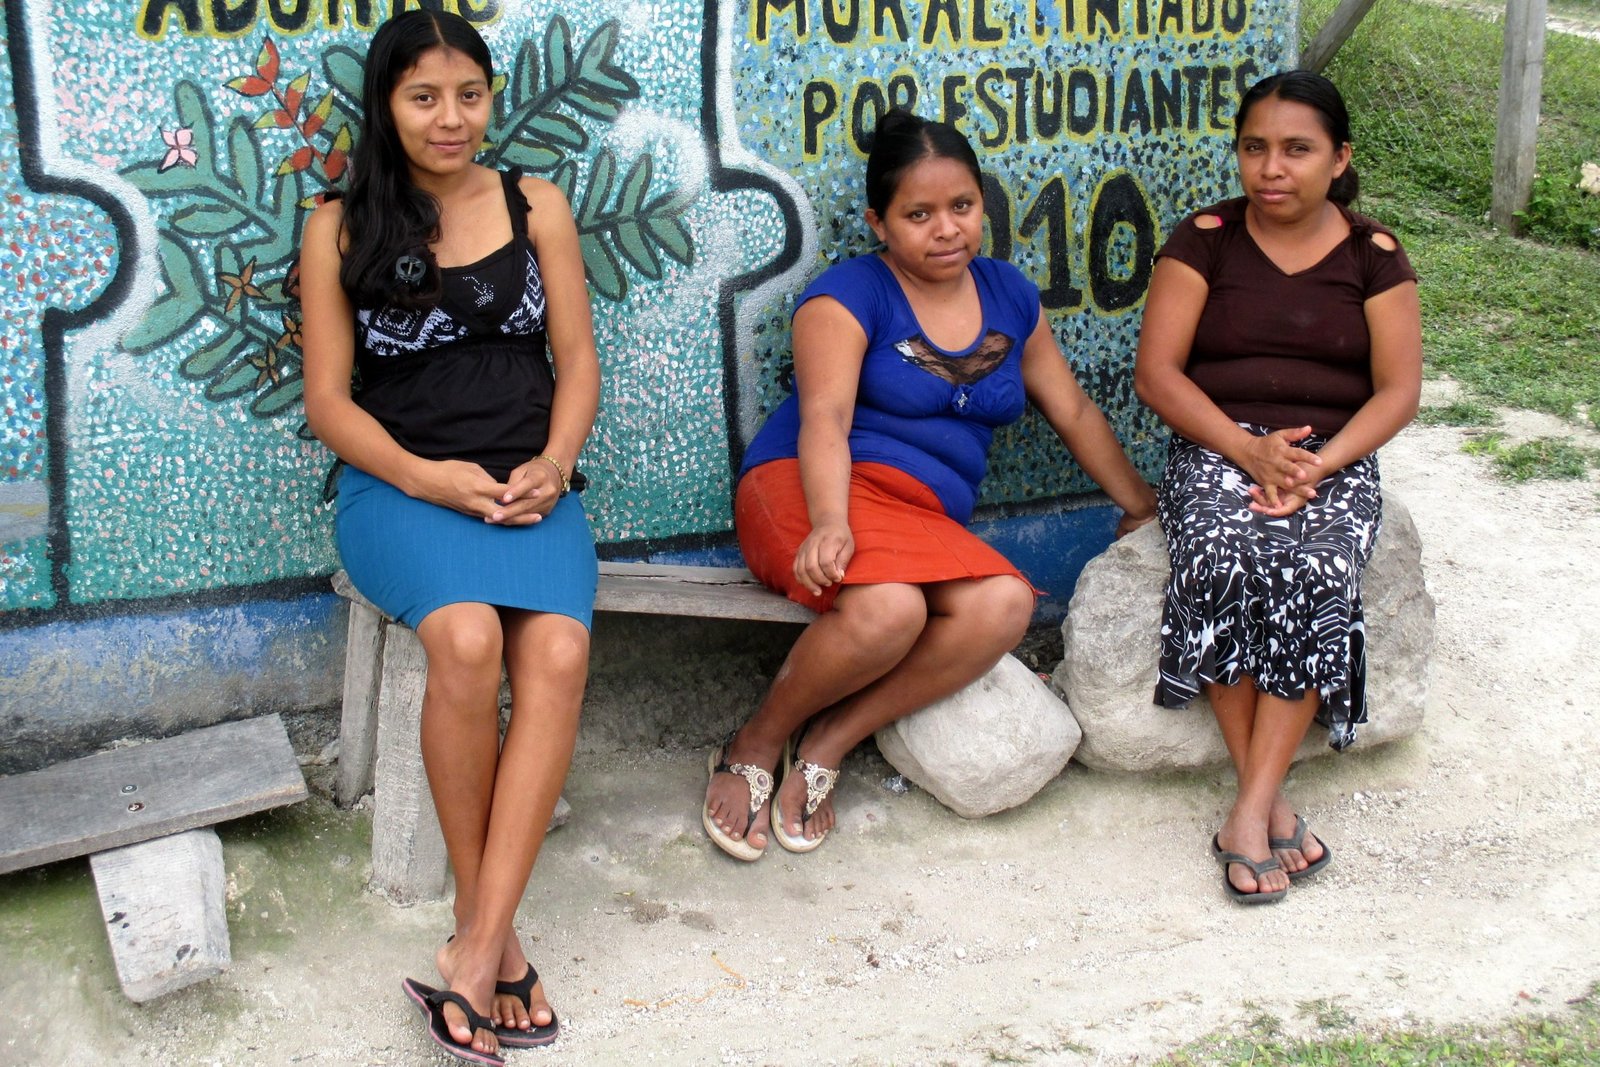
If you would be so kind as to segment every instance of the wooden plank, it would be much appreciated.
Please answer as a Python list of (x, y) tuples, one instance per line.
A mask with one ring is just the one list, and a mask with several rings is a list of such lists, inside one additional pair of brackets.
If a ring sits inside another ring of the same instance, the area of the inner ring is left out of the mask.
[(596, 610), (652, 614), (666, 614), (697, 617), (807, 623), (815, 619), (816, 613), (753, 582), (737, 584), (723, 582), (708, 584), (657, 576), (643, 577), (612, 575), (602, 577), (595, 601)]
[[(744, 568), (612, 562), (602, 562), (595, 605), (597, 610), (650, 614), (674, 614), (689, 617), (724, 618), (763, 621), (809, 623), (816, 613), (764, 587)], [(333, 577), (335, 591), (358, 605), (377, 611), (352, 585), (342, 570)], [(347, 661), (347, 678), (352, 669)]]
[(94, 854), (90, 860), (119, 980), (127, 997), (142, 1003), (219, 974), (232, 963), (225, 908), (225, 879), (221, 843), (214, 829), (206, 827)]
[(378, 723), (378, 708), (385, 633), (390, 623), (370, 604), (353, 602), (349, 606), (338, 763), (334, 789), (336, 802), (347, 807), (372, 788)]
[(171, 738), (101, 753), (29, 773), (0, 778), (0, 873), (97, 852), (220, 822), (303, 799), (308, 793), (281, 719), (275, 714), (196, 730)]
[(1512, 234), (1520, 231), (1519, 213), (1527, 209), (1536, 166), (1536, 144), (1542, 89), (1546, 0), (1507, 0), (1494, 158), (1491, 223)]
[(1300, 66), (1305, 69), (1320, 73), (1365, 17), (1376, 0), (1342, 0), (1334, 11), (1327, 19), (1301, 57)]

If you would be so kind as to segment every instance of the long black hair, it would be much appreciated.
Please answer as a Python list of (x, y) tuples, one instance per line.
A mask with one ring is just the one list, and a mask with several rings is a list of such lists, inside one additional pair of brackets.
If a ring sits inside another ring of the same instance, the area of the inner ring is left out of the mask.
[[(1273, 97), (1306, 105), (1316, 112), (1325, 131), (1332, 139), (1335, 149), (1352, 142), (1349, 115), (1339, 90), (1326, 77), (1308, 70), (1291, 70), (1269, 76), (1255, 83), (1242, 97), (1236, 116), (1233, 147), (1237, 150), (1239, 137), (1250, 110), (1260, 101)], [(1345, 170), (1330, 186), (1327, 198), (1346, 207), (1352, 204), (1359, 196), (1359, 180), (1354, 165), (1347, 163)]]
[(981, 191), (983, 182), (981, 169), (975, 153), (968, 141), (950, 124), (923, 119), (902, 108), (895, 108), (888, 111), (879, 121), (872, 136), (866, 167), (866, 191), (868, 207), (881, 217), (887, 212), (904, 173), (914, 164), (928, 158), (950, 158), (966, 167)]
[[(397, 306), (422, 309), (436, 305), (442, 293), (442, 277), (428, 246), (439, 238), (440, 207), (434, 196), (412, 183), (409, 163), (396, 130), (390, 103), (395, 84), (431, 49), (442, 47), (460, 52), (482, 68), (487, 82), (493, 83), (492, 58), (485, 42), (470, 22), (458, 15), (418, 9), (402, 13), (383, 23), (372, 37), (364, 69), (361, 129), (351, 154), (349, 190), (344, 198), (344, 225), (349, 237), (340, 272), (340, 281), (356, 307)], [(403, 257), (414, 257), (423, 264), (422, 278), (413, 284), (398, 265)]]

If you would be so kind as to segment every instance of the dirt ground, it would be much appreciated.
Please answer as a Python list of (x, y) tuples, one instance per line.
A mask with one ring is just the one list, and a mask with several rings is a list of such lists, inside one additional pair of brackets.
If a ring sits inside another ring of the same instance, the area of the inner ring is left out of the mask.
[[(1600, 504), (1596, 481), (1507, 485), (1460, 451), (1464, 430), (1413, 427), (1382, 453), (1383, 476), (1418, 521), (1439, 621), (1426, 726), (1418, 737), (1374, 751), (1313, 760), (1291, 772), (1290, 795), (1337, 854), (1329, 870), (1273, 907), (1243, 909), (1225, 899), (1206, 845), (1230, 798), (1231, 776), (1222, 772), (1151, 779), (1097, 774), (1074, 765), (1025, 807), (979, 822), (961, 821), (918, 790), (899, 796), (880, 785), (891, 770), (873, 753), (853, 757), (840, 786), (841, 829), (816, 853), (739, 865), (712, 849), (699, 828), (703, 752), (579, 758), (566, 791), (576, 814), (548, 843), (518, 921), (565, 1026), (554, 1049), (510, 1053), (509, 1064), (834, 1064), (1127, 1063), (1149, 1060), (1209, 1033), (1278, 1024), (1284, 1033), (1467, 1023), (1556, 1010), (1600, 978), (1600, 726), (1592, 700), (1600, 680)], [(222, 976), (141, 1007), (124, 1000), (117, 986), (85, 862), (0, 878), (1, 1064), (254, 1065), (439, 1063), (398, 981), (432, 977), (431, 953), (450, 925), (445, 904), (396, 909), (362, 890), (369, 819), (316, 802), (224, 827), (234, 965)], [(1518, 414), (1507, 427), (1520, 437), (1572, 428)]]

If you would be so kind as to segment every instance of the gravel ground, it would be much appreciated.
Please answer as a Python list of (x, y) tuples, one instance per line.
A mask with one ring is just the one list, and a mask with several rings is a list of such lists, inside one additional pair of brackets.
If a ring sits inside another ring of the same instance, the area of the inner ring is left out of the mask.
[[(1220, 772), (1147, 779), (1069, 769), (1024, 808), (974, 823), (958, 819), (917, 789), (900, 796), (882, 786), (891, 771), (873, 752), (852, 757), (840, 787), (841, 829), (818, 852), (739, 865), (713, 850), (698, 827), (704, 753), (670, 750), (639, 757), (582, 753), (567, 787), (576, 814), (548, 843), (518, 921), (566, 1028), (554, 1049), (510, 1053), (509, 1064), (852, 1064), (1127, 1063), (1152, 1058), (1211, 1032), (1245, 1027), (1272, 1016), (1287, 1034), (1318, 1034), (1319, 1027), (1462, 1023), (1555, 1009), (1600, 978), (1600, 759), (1592, 694), (1600, 689), (1600, 506), (1595, 481), (1507, 486), (1459, 451), (1464, 430), (1414, 427), (1383, 452), (1385, 482), (1409, 505), (1419, 526), (1439, 623), (1426, 725), (1417, 737), (1370, 752), (1313, 760), (1291, 772), (1292, 796), (1337, 854), (1334, 865), (1275, 907), (1243, 909), (1225, 899), (1206, 845), (1231, 798), (1231, 775)], [(450, 925), (445, 904), (396, 909), (362, 890), (369, 818), (315, 802), (225, 827), (234, 964), (223, 976), (140, 1007), (117, 990), (86, 863), (67, 863), (0, 879), (0, 992), (11, 1018), (0, 1032), (0, 1064), (429, 1064), (439, 1062), (397, 985), (404, 974), (430, 979), (432, 952)], [(1523, 436), (1572, 428), (1517, 414), (1507, 428)]]

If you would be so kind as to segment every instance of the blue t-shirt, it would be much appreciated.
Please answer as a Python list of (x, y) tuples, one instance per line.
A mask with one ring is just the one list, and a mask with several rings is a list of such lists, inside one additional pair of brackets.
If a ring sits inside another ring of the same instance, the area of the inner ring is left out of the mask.
[[(917, 478), (938, 496), (948, 516), (962, 524), (969, 522), (987, 466), (987, 454), (994, 428), (1018, 419), (1027, 406), (1020, 364), (1025, 342), (1036, 326), (1040, 310), (1038, 289), (1011, 263), (980, 257), (970, 263), (984, 319), (976, 340), (962, 351), (944, 351), (925, 338), (905, 295), (887, 264), (877, 255), (867, 255), (830, 267), (801, 294), (797, 308), (816, 296), (836, 298), (860, 324), (867, 338), (849, 441), (852, 461), (882, 463)], [(797, 456), (800, 416), (798, 399), (790, 394), (772, 414), (747, 448), (740, 475), (764, 462)]]

